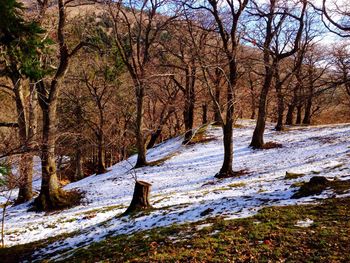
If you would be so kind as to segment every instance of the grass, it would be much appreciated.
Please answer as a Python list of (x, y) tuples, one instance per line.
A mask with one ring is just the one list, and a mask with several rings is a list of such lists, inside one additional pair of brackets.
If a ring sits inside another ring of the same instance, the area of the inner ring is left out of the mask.
[(208, 136), (207, 132), (209, 125), (204, 125), (195, 131), (192, 137), (188, 143), (186, 144), (191, 145), (199, 143), (206, 143), (217, 139), (213, 136)]
[(286, 172), (285, 179), (288, 180), (296, 179), (304, 176), (306, 174), (300, 173), (298, 173)]
[(240, 183), (234, 183), (227, 185), (228, 187), (233, 188), (237, 188), (246, 186), (246, 183), (242, 182), (238, 182)]
[(0, 262), (5, 263), (21, 262), (25, 261), (30, 262), (33, 254), (36, 250), (42, 249), (46, 247), (46, 246), (55, 242), (62, 242), (67, 238), (79, 234), (79, 230), (74, 232), (62, 234), (54, 237), (51, 237), (45, 240), (41, 240), (21, 245), (18, 245), (10, 247), (0, 248)]
[(149, 166), (159, 166), (161, 165), (168, 160), (170, 160), (170, 159), (178, 154), (178, 152), (174, 152), (174, 153), (168, 155), (162, 158), (158, 159), (154, 161), (151, 161), (146, 164)]
[[(177, 225), (140, 232), (130, 236), (124, 235), (108, 238), (101, 242), (92, 244), (89, 248), (76, 250), (72, 256), (64, 262), (95, 262), (99, 261), (108, 262), (285, 262), (350, 262), (350, 198), (343, 199), (330, 199), (316, 205), (277, 207), (271, 207), (263, 209), (254, 217), (243, 219), (227, 221), (219, 217), (200, 222), (182, 225)], [(296, 226), (297, 221), (308, 219), (314, 220), (312, 226), (305, 228)], [(205, 223), (211, 223), (208, 227), (198, 230), (196, 226)]]

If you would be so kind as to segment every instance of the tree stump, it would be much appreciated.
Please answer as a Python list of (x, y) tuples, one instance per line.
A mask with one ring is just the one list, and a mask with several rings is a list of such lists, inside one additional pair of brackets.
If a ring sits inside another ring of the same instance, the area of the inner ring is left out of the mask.
[(151, 184), (143, 181), (136, 181), (134, 191), (133, 197), (129, 207), (128, 208), (124, 213), (123, 215), (128, 215), (128, 214), (147, 209), (152, 208), (149, 201), (149, 196), (150, 192)]

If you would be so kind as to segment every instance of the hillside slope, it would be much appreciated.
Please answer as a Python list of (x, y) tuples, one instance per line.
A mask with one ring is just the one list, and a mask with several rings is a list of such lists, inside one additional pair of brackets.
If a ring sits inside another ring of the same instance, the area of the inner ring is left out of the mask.
[[(92, 176), (66, 186), (66, 189), (78, 189), (85, 192), (84, 203), (77, 207), (54, 213), (44, 213), (26, 212), (30, 204), (9, 208), (6, 218), (5, 245), (11, 246), (49, 238), (66, 233), (65, 237), (36, 252), (34, 256), (38, 260), (44, 258), (58, 259), (69, 256), (73, 248), (85, 246), (111, 235), (127, 234), (151, 228), (171, 225), (177, 223), (195, 222), (208, 217), (220, 216), (226, 219), (244, 218), (255, 214), (263, 207), (317, 202), (317, 200), (331, 196), (339, 196), (328, 190), (321, 195), (297, 199), (290, 198), (297, 189), (295, 183), (307, 181), (316, 174), (332, 179), (345, 180), (350, 179), (350, 124), (309, 127), (296, 127), (284, 132), (275, 132), (270, 125), (266, 132), (265, 140), (281, 143), (283, 147), (265, 150), (254, 150), (248, 147), (254, 127), (253, 121), (244, 120), (239, 123), (243, 126), (234, 130), (234, 170), (244, 170), (245, 174), (239, 177), (220, 180), (213, 178), (222, 165), (223, 153), (222, 136), (221, 128), (209, 127), (206, 135), (214, 139), (204, 143), (182, 146), (182, 138), (175, 138), (157, 146), (148, 152), (148, 159), (153, 161), (166, 157), (164, 162), (154, 166), (131, 170), (135, 156), (114, 166), (105, 174)], [(135, 217), (118, 217), (127, 207), (132, 198), (135, 172), (138, 179), (152, 183), (151, 202), (155, 210)], [(296, 175), (294, 179), (285, 177), (287, 172)], [(346, 193), (341, 196), (348, 196), (350, 193)]]

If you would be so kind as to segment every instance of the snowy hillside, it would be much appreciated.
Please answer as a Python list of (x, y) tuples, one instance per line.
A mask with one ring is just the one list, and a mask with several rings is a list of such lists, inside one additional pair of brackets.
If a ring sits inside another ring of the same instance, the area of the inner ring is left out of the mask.
[[(6, 218), (5, 233), (5, 244), (9, 246), (31, 242), (65, 233), (76, 232), (64, 240), (50, 245), (44, 250), (35, 252), (38, 259), (50, 253), (55, 258), (68, 256), (70, 252), (63, 252), (71, 248), (84, 246), (101, 239), (108, 235), (114, 235), (174, 224), (201, 220), (206, 217), (221, 216), (230, 219), (251, 216), (264, 206), (295, 204), (299, 203), (312, 202), (335, 194), (329, 191), (319, 196), (297, 199), (290, 199), (297, 188), (291, 186), (297, 182), (307, 181), (316, 174), (332, 179), (336, 178), (342, 180), (350, 179), (350, 125), (307, 127), (297, 127), (285, 132), (274, 132), (271, 126), (267, 127), (265, 140), (281, 143), (284, 147), (266, 150), (255, 150), (248, 148), (255, 123), (251, 121), (241, 121), (242, 127), (234, 130), (234, 170), (245, 170), (246, 174), (239, 177), (220, 180), (213, 178), (221, 166), (223, 158), (222, 131), (217, 127), (210, 127), (207, 134), (217, 139), (208, 142), (182, 146), (182, 138), (175, 138), (157, 146), (148, 152), (148, 160), (152, 161), (167, 156), (171, 157), (163, 163), (155, 166), (131, 170), (135, 157), (111, 167), (107, 174), (91, 176), (78, 182), (67, 185), (65, 189), (78, 189), (85, 192), (84, 204), (61, 212), (45, 213), (27, 212), (28, 204), (9, 208)], [(138, 178), (152, 184), (151, 199), (152, 207), (157, 208), (148, 214), (132, 218), (127, 217), (117, 218), (127, 207), (131, 200), (134, 184), (133, 177), (135, 171)], [(296, 179), (285, 179), (286, 172), (300, 174)]]

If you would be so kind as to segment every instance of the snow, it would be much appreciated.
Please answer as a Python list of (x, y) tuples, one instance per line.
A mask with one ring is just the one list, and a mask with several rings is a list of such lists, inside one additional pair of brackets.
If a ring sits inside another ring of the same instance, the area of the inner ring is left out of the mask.
[[(307, 181), (316, 174), (332, 179), (346, 180), (350, 178), (349, 156), (350, 152), (350, 124), (309, 127), (294, 127), (285, 132), (273, 132), (273, 126), (268, 124), (265, 134), (265, 141), (272, 141), (283, 144), (282, 148), (263, 150), (252, 150), (249, 145), (255, 122), (248, 120), (240, 120), (243, 127), (234, 130), (234, 171), (247, 170), (247, 174), (239, 177), (220, 180), (213, 178), (222, 165), (223, 158), (222, 129), (217, 127), (209, 127), (209, 135), (218, 139), (206, 143), (183, 146), (181, 137), (169, 140), (150, 150), (147, 155), (148, 160), (152, 161), (168, 156), (172, 156), (162, 164), (133, 170), (131, 169), (136, 160), (136, 156), (115, 165), (105, 174), (92, 176), (68, 185), (64, 189), (78, 189), (85, 192), (85, 197), (82, 205), (56, 213), (42, 213), (28, 212), (29, 203), (7, 209), (5, 230), (5, 245), (10, 246), (31, 242), (70, 232), (70, 236), (49, 245), (35, 254), (38, 260), (47, 257), (54, 259), (67, 257), (73, 248), (86, 246), (111, 235), (128, 234), (152, 228), (199, 221), (208, 217), (221, 216), (228, 220), (255, 215), (258, 210), (266, 206), (299, 204), (314, 202), (335, 195), (329, 190), (318, 196), (313, 196), (300, 199), (290, 199), (296, 189), (290, 186), (297, 182)], [(135, 172), (138, 179), (152, 183), (151, 202), (156, 209), (150, 213), (134, 217), (117, 217), (126, 209), (132, 198)], [(285, 180), (286, 172), (304, 174), (297, 179)], [(35, 187), (39, 186), (36, 180)]]
[(301, 220), (297, 221), (296, 225), (294, 226), (296, 226), (304, 228), (310, 227), (314, 222), (314, 221), (308, 218), (304, 220)]

